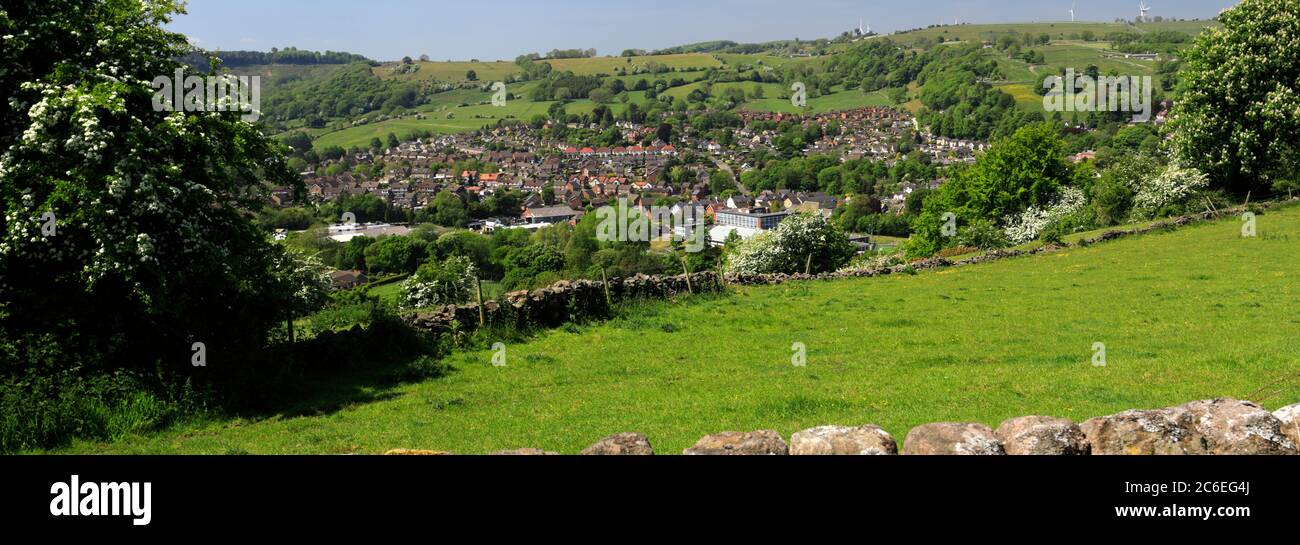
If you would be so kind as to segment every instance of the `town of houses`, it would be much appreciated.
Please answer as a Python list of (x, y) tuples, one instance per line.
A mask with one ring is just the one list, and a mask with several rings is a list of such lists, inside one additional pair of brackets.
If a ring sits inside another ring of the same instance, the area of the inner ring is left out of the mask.
[[(404, 142), (377, 155), (361, 150), (348, 157), (355, 164), (384, 166), (378, 177), (354, 174), (352, 170), (332, 176), (317, 175), (334, 161), (325, 161), (319, 170), (302, 173), (309, 199), (318, 202), (332, 201), (344, 195), (374, 194), (396, 208), (414, 211), (430, 206), (436, 195), (445, 190), (466, 198), (484, 198), (509, 189), (524, 195), (518, 216), (471, 223), (470, 228), (533, 227), (578, 219), (588, 207), (597, 207), (623, 200), (647, 214), (655, 203), (686, 203), (701, 207), (715, 225), (732, 226), (743, 238), (773, 226), (794, 211), (814, 211), (828, 216), (845, 201), (844, 196), (794, 191), (765, 191), (724, 196), (711, 194), (708, 180), (713, 169), (723, 166), (737, 174), (753, 168), (751, 156), (760, 151), (773, 151), (778, 132), (767, 127), (782, 123), (838, 125), (840, 130), (807, 145), (804, 154), (838, 154), (841, 160), (867, 159), (893, 165), (902, 158), (898, 144), (908, 138), (934, 164), (944, 165), (974, 162), (975, 154), (988, 148), (988, 143), (932, 136), (917, 129), (912, 116), (891, 108), (873, 107), (808, 116), (780, 113), (739, 112), (745, 126), (733, 130), (735, 145), (729, 148), (686, 132), (675, 145), (657, 140), (646, 146), (584, 147), (545, 141), (527, 125), (505, 125), (470, 133), (437, 136)], [(627, 141), (643, 141), (654, 134), (655, 127), (623, 121), (615, 124)], [(665, 179), (671, 160), (689, 155), (697, 160), (689, 164), (675, 163), (690, 171), (684, 182), (670, 183)], [(888, 209), (898, 210), (918, 184), (906, 183), (881, 200)], [(287, 205), (294, 198), (286, 187), (272, 190), (273, 203)], [(491, 167), (482, 170), (458, 170), (447, 167), (471, 160)], [(931, 189), (942, 180), (929, 181)]]

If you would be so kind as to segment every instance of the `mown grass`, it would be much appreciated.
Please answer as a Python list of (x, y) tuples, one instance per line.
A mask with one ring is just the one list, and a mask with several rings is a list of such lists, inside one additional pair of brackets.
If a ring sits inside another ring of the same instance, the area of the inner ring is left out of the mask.
[[(703, 435), (726, 430), (776, 429), (784, 435), (815, 425), (877, 423), (901, 440), (914, 425), (938, 421), (974, 421), (994, 425), (1011, 416), (1045, 414), (1081, 420), (1130, 408), (1161, 407), (1219, 395), (1254, 399), (1273, 409), (1300, 400), (1300, 322), (1295, 249), (1300, 239), (1300, 206), (1271, 211), (1258, 218), (1259, 237), (1241, 238), (1239, 221), (1225, 220), (1053, 253), (911, 275), (740, 288), (732, 295), (647, 305), (606, 323), (566, 327), (506, 345), (506, 366), (493, 368), (491, 349), (460, 353), (447, 358), (454, 371), (441, 378), (401, 386), (373, 387), (362, 377), (325, 384), (317, 399), (265, 418), (217, 421), (111, 443), (78, 442), (68, 452), (145, 453), (373, 453), (400, 446), (471, 454), (530, 445), (572, 454), (605, 435), (626, 430), (647, 433), (658, 452), (677, 453)], [(807, 348), (806, 367), (791, 364), (794, 342)], [(1106, 367), (1091, 364), (1096, 342), (1106, 344)]]
[[(376, 137), (382, 140), (391, 132), (404, 141), (418, 131), (428, 131), (435, 134), (453, 134), (469, 132), (493, 126), (501, 119), (528, 121), (537, 115), (545, 115), (553, 101), (535, 102), (524, 98), (529, 83), (509, 87), (510, 92), (518, 94), (516, 99), (510, 100), (503, 106), (494, 106), (487, 102), (492, 94), (474, 91), (466, 93), (459, 92), (436, 94), (434, 102), (421, 106), (418, 112), (426, 117), (420, 120), (413, 115), (330, 131), (315, 131), (313, 145), (318, 150), (332, 145), (347, 148), (355, 146), (365, 147)], [(591, 113), (598, 104), (588, 99), (580, 99), (565, 103), (566, 112), (576, 114)], [(607, 106), (618, 115), (628, 107), (620, 102), (612, 102)], [(634, 101), (644, 105), (646, 101), (643, 92), (633, 92)], [(445, 94), (453, 98), (447, 101), (441, 97)]]

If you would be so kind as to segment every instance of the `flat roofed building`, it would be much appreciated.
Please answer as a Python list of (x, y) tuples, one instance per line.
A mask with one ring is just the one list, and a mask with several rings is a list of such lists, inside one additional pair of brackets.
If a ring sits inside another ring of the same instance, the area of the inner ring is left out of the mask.
[(721, 226), (730, 226), (756, 230), (760, 231), (774, 228), (790, 214), (786, 212), (753, 213), (736, 210), (720, 210), (716, 212), (715, 224)]

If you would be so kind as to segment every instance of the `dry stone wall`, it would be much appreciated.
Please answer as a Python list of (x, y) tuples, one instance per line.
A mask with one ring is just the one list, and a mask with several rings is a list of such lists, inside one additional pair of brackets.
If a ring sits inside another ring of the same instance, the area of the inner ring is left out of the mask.
[[(1300, 442), (1300, 402), (1271, 413), (1254, 403), (1219, 397), (1156, 410), (1131, 410), (1096, 418), (1077, 424), (1067, 419), (1045, 416), (1029, 416), (1007, 419), (995, 430), (980, 423), (930, 423), (912, 428), (901, 450), (903, 455), (1297, 455)], [(878, 426), (869, 424), (860, 426), (820, 426), (793, 433), (789, 443), (774, 429), (745, 432), (728, 431), (704, 436), (681, 454), (691, 455), (894, 455), (901, 451), (893, 436)], [(655, 453), (648, 436), (627, 432), (604, 437), (580, 453), (584, 455), (651, 455)], [(492, 454), (552, 455), (557, 453), (534, 447), (493, 452)], [(436, 450), (393, 449), (385, 454), (447, 454)]]

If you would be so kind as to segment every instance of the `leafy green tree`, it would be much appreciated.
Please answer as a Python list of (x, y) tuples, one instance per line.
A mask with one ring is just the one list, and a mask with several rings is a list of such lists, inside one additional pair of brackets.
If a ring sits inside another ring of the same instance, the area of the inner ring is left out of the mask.
[(657, 129), (656, 133), (656, 137), (663, 142), (670, 142), (673, 134), (673, 126), (667, 123), (661, 123)]
[(711, 171), (709, 181), (709, 189), (712, 194), (721, 194), (722, 192), (735, 187), (735, 182), (732, 175), (726, 171), (720, 169)]
[(453, 256), (463, 256), (469, 258), (478, 270), (493, 277), (499, 277), (500, 273), (499, 267), (492, 262), (490, 241), (488, 237), (466, 230), (454, 230), (439, 236), (434, 246), (438, 258), (443, 259)]
[(1285, 38), (1300, 35), (1300, 0), (1244, 0), (1218, 16), (1222, 26), (1207, 28), (1185, 54), (1173, 117), (1174, 148), (1181, 163), (1198, 168), (1210, 176), (1213, 186), (1242, 194), (1250, 190), (1260, 194), (1280, 182), (1295, 181), (1300, 156), (1300, 78), (1300, 40)]
[(469, 218), (464, 204), (460, 197), (447, 190), (442, 190), (435, 198), (432, 204), (432, 221), (439, 225), (450, 227), (460, 227), (465, 225)]
[(596, 234), (599, 221), (597, 214), (585, 214), (578, 222), (568, 240), (564, 251), (566, 264), (569, 270), (580, 272), (586, 271), (591, 265), (591, 257), (599, 248), (600, 244), (597, 239)]
[[(301, 180), (285, 165), (284, 148), (235, 112), (186, 112), (155, 108), (154, 78), (195, 71), (175, 61), (190, 51), (185, 37), (163, 28), (180, 9), (176, 2), (120, 2), (81, 0), (7, 3), (0, 13), (0, 94), (6, 98), (0, 109), (0, 287), (0, 399), (14, 400), (23, 392), (35, 392), (38, 380), (57, 380), (64, 395), (78, 395), (75, 384), (98, 377), (131, 375), (145, 389), (190, 380), (203, 384), (256, 379), (263, 359), (256, 357), (276, 325), (309, 309), (310, 299), (296, 296), (309, 275), (292, 274), (284, 250), (249, 219), (267, 198), (266, 188), (274, 184), (302, 190)], [(91, 428), (68, 424), (69, 419), (90, 422), (94, 415), (72, 412), (46, 413), (34, 398), (25, 417), (2, 425), (0, 451), (39, 446)], [(207, 367), (192, 366), (193, 345), (206, 343)], [(107, 393), (94, 399), (110, 408), (117, 402)]]
[(415, 271), (417, 266), (426, 256), (427, 248), (424, 242), (416, 238), (405, 236), (388, 236), (380, 239), (376, 242), (365, 247), (364, 253), (366, 264), (370, 273), (406, 273)]
[(366, 249), (376, 242), (374, 238), (363, 236), (359, 236), (350, 239), (340, 247), (336, 255), (335, 267), (341, 270), (367, 270), (366, 255)]
[(294, 131), (284, 139), (284, 143), (294, 150), (297, 154), (301, 155), (312, 148), (312, 142), (311, 137), (304, 132), (300, 131)]
[(1022, 211), (1031, 206), (1044, 207), (1056, 196), (1060, 188), (1074, 179), (1074, 168), (1065, 158), (1065, 144), (1054, 125), (1043, 123), (1024, 127), (1008, 139), (997, 142), (969, 168), (958, 170), (936, 191), (925, 198), (922, 212), (913, 225), (913, 236), (908, 246), (909, 255), (928, 256), (942, 248), (957, 244), (951, 229), (944, 230), (950, 223), (947, 214), (953, 214), (958, 227), (981, 219), (996, 225), (1008, 216)]

